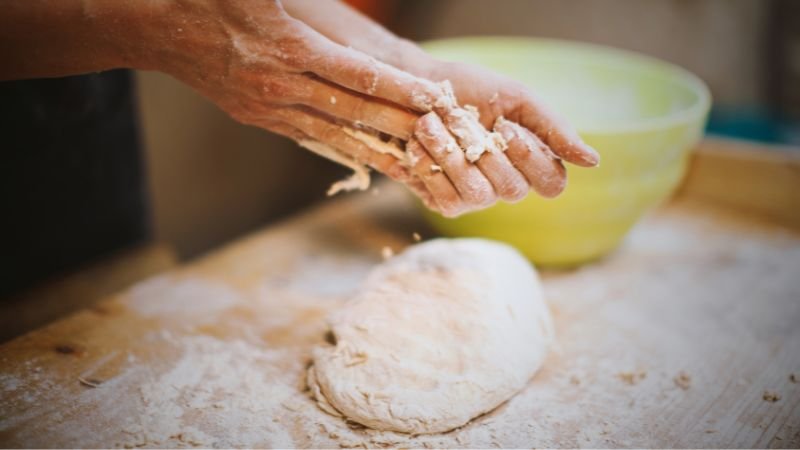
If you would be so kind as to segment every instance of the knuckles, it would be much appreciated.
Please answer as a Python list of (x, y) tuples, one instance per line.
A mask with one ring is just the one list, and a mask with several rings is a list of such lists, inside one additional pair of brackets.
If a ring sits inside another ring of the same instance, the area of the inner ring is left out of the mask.
[(293, 83), (291, 83), (283, 77), (270, 76), (261, 81), (261, 93), (264, 99), (264, 100), (273, 101), (280, 100), (284, 102), (294, 100), (296, 96), (296, 89)]
[(352, 71), (354, 75), (352, 82), (356, 90), (370, 95), (375, 92), (380, 78), (377, 62), (369, 60), (370, 61), (365, 61)]
[(556, 197), (562, 193), (566, 187), (567, 181), (566, 174), (561, 171), (557, 171), (554, 175), (548, 178), (545, 183), (543, 183), (538, 193), (545, 198), (552, 198)]
[(503, 185), (498, 189), (498, 193), (502, 199), (508, 202), (517, 202), (525, 198), (529, 191), (529, 187), (527, 183), (523, 182), (511, 182)]

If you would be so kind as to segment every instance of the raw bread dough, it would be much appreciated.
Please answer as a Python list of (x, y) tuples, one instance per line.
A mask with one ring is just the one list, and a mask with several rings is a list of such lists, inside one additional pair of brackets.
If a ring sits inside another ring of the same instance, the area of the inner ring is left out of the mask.
[(332, 344), (314, 349), (313, 363), (308, 372), (308, 383), (320, 407), (330, 414), (338, 415), (372, 428), (418, 434), (444, 432), (465, 424), (470, 420), (493, 409), (523, 388), (540, 366), (553, 336), (552, 323), (535, 270), (516, 250), (504, 244), (480, 239), (437, 239), (413, 246), (377, 267), (367, 278), (355, 298), (329, 317)]

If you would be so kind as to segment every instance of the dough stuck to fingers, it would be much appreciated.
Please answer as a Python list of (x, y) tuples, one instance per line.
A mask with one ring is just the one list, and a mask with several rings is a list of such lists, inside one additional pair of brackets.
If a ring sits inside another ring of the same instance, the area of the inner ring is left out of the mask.
[(349, 168), (354, 171), (352, 176), (339, 182), (334, 183), (327, 192), (327, 196), (331, 196), (343, 190), (347, 191), (357, 189), (364, 190), (368, 188), (370, 183), (369, 170), (365, 165), (358, 162), (353, 157), (349, 156), (329, 145), (316, 140), (301, 130), (290, 124), (276, 121), (265, 121), (258, 124), (262, 127), (295, 140), (300, 146), (318, 155)]
[(341, 87), (315, 76), (304, 74), (297, 74), (290, 80), (303, 88), (295, 88), (296, 94), (292, 100), (349, 123), (361, 123), (371, 128), (398, 138), (407, 139), (413, 130), (413, 124), (417, 117), (416, 114), (400, 106)]
[[(443, 169), (465, 203), (472, 209), (489, 206), (497, 199), (496, 194), (491, 183), (480, 169), (475, 164), (468, 162), (464, 153), (451, 150), (458, 145), (454, 138), (436, 113), (432, 112), (425, 115), (416, 122), (415, 136), (433, 160), (434, 164), (439, 166)], [(423, 170), (430, 171), (430, 163)]]
[(494, 129), (503, 134), (509, 146), (505, 154), (514, 165), (525, 177), (531, 186), (538, 194), (548, 198), (555, 197), (563, 191), (566, 185), (566, 171), (559, 157), (554, 154), (545, 143), (540, 140), (537, 136), (525, 128), (514, 122), (508, 121), (501, 116), (495, 122)]
[(423, 183), (432, 196), (437, 207), (432, 209), (437, 210), (446, 217), (455, 217), (465, 211), (465, 205), (451, 181), (446, 174), (441, 171), (436, 171), (429, 169), (436, 164), (429, 154), (414, 137), (407, 143), (406, 150), (411, 170)]
[(324, 143), (313, 140), (300, 140), (297, 144), (323, 157), (352, 169), (354, 173), (349, 178), (333, 183), (326, 193), (327, 196), (332, 196), (342, 191), (363, 190), (369, 189), (370, 181), (370, 177), (368, 168), (352, 159), (344, 155), (332, 147)]
[(498, 133), (488, 131), (480, 122), (477, 108), (470, 105), (459, 107), (449, 81), (446, 80), (440, 83), (445, 93), (435, 104), (435, 110), (441, 117), (448, 129), (456, 138), (468, 161), (473, 162), (477, 161), (484, 152), (503, 152), (506, 148), (506, 144), (502, 136)]
[(390, 155), (396, 158), (400, 161), (406, 161), (406, 156), (405, 149), (401, 147), (400, 141), (395, 139), (388, 141), (383, 141), (377, 136), (364, 131), (347, 127), (343, 127), (343, 131), (350, 136), (358, 140), (371, 149), (380, 153)]
[[(407, 183), (410, 177), (410, 172), (404, 163), (405, 154), (398, 140), (391, 138), (387, 141), (383, 140), (377, 131), (365, 127), (356, 129), (306, 107), (270, 107), (269, 112), (273, 122), (279, 121), (295, 130), (284, 133), (296, 140), (299, 144), (317, 154), (354, 170), (354, 175), (346, 180), (334, 184), (328, 192), (329, 196), (339, 192), (358, 189), (365, 190), (370, 184), (368, 167), (375, 169), (397, 181)], [(262, 126), (274, 129), (275, 125), (263, 121)]]

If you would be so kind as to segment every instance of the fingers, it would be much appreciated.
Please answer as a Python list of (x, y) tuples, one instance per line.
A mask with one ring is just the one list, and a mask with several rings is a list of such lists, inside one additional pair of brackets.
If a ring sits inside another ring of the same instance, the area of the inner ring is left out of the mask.
[(464, 150), (467, 160), (471, 162), (477, 161), (484, 152), (500, 151), (504, 150), (504, 144), (495, 133), (490, 132), (481, 124), (478, 110), (474, 106), (466, 105), (462, 108), (458, 106), (449, 81), (440, 83), (445, 92), (445, 96), (435, 104), (434, 110), (441, 116), (444, 123)]
[(521, 105), (518, 120), (519, 124), (531, 130), (557, 155), (564, 160), (577, 165), (587, 167), (598, 166), (600, 158), (598, 153), (582, 141), (575, 130), (562, 119), (531, 94), (527, 94), (530, 99)]
[[(409, 172), (401, 160), (389, 153), (385, 153), (380, 149), (376, 149), (351, 134), (348, 129), (308, 110), (289, 107), (275, 107), (270, 114), (272, 119), (277, 119), (292, 126), (313, 139), (327, 144), (343, 152), (361, 164), (365, 164), (385, 174), (391, 178), (400, 181), (405, 181), (409, 179)], [(398, 152), (402, 151), (398, 148)]]
[(312, 54), (303, 61), (304, 69), (311, 72), (324, 79), (363, 94), (384, 99), (405, 107), (422, 112), (430, 111), (438, 99), (444, 97), (444, 91), (437, 83), (415, 76), (379, 61), (364, 53), (335, 43), (309, 28), (307, 32), (308, 45), (313, 49)]
[(440, 166), (457, 190), (464, 202), (471, 206), (483, 207), (488, 206), (496, 201), (496, 195), (492, 185), (477, 166), (467, 161), (464, 153), (436, 113), (432, 112), (420, 118), (417, 122), (414, 135), (433, 160), (436, 165)]
[(428, 190), (424, 182), (414, 175), (413, 177), (406, 182), (406, 186), (420, 199), (427, 208), (434, 211), (438, 211), (439, 208), (433, 196)]
[(296, 141), (306, 140), (311, 138), (292, 126), (281, 122), (271, 121), (266, 121), (258, 124), (258, 126), (274, 133), (282, 135)]
[(325, 158), (349, 168), (353, 170), (353, 174), (347, 178), (333, 184), (327, 191), (327, 195), (331, 196), (341, 191), (364, 190), (368, 188), (370, 183), (370, 178), (368, 170), (360, 163), (338, 149), (318, 140), (314, 139), (291, 125), (269, 120), (263, 122), (258, 124), (264, 128), (289, 136), (296, 140), (299, 145)]
[(506, 140), (508, 147), (505, 153), (507, 157), (511, 162), (525, 177), (532, 188), (539, 194), (545, 197), (551, 198), (556, 196), (562, 192), (566, 184), (566, 171), (562, 163), (551, 155), (547, 146), (535, 135), (525, 128), (513, 122), (504, 119), (500, 117), (496, 122), (494, 127)]
[(480, 121), (476, 110), (456, 107), (445, 110), (438, 111), (447, 127), (457, 139), (458, 143), (463, 149), (467, 160), (471, 162), (477, 162), (485, 152), (501, 152), (504, 148), (504, 143), (499, 140), (497, 135), (486, 130)]
[(429, 154), (415, 138), (411, 138), (406, 145), (406, 150), (409, 156), (411, 163), (411, 171), (425, 186), (427, 190), (432, 196), (436, 207), (431, 209), (437, 210), (442, 213), (445, 217), (454, 217), (460, 214), (466, 210), (466, 206), (448, 177), (440, 170), (435, 170), (436, 164)]
[[(363, 143), (355, 141), (346, 134), (338, 136), (335, 143), (330, 143), (331, 147), (359, 161), (366, 161), (376, 169), (386, 174), (397, 181), (404, 182), (411, 191), (418, 196), (425, 206), (436, 211), (438, 207), (432, 195), (420, 179), (412, 175), (398, 162), (388, 155), (375, 156), (370, 149), (365, 149)], [(321, 141), (326, 134), (319, 134), (325, 126), (313, 125), (314, 119), (310, 120), (301, 120), (297, 123), (305, 123), (304, 128), (312, 131), (312, 134), (307, 134), (294, 126), (287, 123), (271, 120), (265, 121), (259, 124), (262, 127), (300, 142), (311, 140)], [(284, 112), (281, 117), (292, 120), (292, 115)]]
[(486, 152), (482, 156), (475, 164), (491, 183), (498, 196), (505, 201), (513, 203), (521, 200), (527, 195), (530, 190), (530, 185), (526, 178), (512, 163), (504, 152)]
[(306, 74), (298, 74), (292, 82), (302, 87), (296, 90), (297, 94), (291, 101), (308, 106), (325, 113), (352, 123), (360, 123), (374, 129), (406, 141), (413, 132), (414, 124), (419, 115), (387, 102), (336, 86), (315, 76)]

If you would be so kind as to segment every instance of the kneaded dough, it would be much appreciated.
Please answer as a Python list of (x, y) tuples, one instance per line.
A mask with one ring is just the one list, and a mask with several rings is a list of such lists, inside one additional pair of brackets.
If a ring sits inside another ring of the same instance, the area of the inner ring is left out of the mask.
[(438, 239), (412, 246), (374, 269), (353, 299), (329, 317), (331, 344), (313, 349), (313, 363), (308, 370), (308, 383), (320, 407), (328, 413), (341, 416), (371, 428), (417, 434), (444, 432), (463, 425), (475, 417), (493, 409), (522, 389), (540, 367), (553, 336), (552, 320), (543, 298), (536, 272), (523, 256), (508, 245), (481, 239)]

